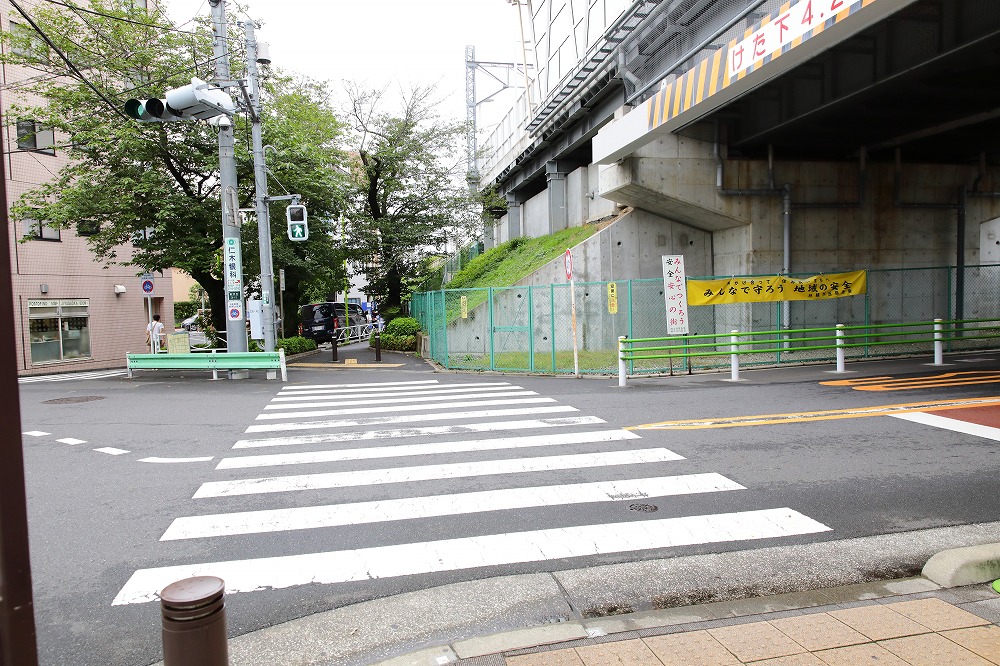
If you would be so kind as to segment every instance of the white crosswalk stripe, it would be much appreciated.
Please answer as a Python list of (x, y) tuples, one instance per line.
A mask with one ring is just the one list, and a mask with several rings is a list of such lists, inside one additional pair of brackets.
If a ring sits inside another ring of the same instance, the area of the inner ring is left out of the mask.
[(23, 384), (45, 382), (58, 382), (93, 379), (99, 379), (124, 376), (126, 375), (126, 370), (122, 369), (120, 370), (103, 370), (52, 375), (42, 375), (22, 377), (18, 378), (18, 383)]
[[(606, 421), (507, 382), (442, 383), (434, 379), (379, 383), (307, 385), (282, 388), (233, 447), (235, 452), (273, 448), (271, 452), (222, 458), (214, 473), (229, 477), (204, 481), (191, 498), (196, 508), (210, 498), (214, 513), (191, 512), (172, 521), (160, 541), (212, 542), (211, 552), (225, 552), (225, 544), (244, 535), (300, 532), (315, 535), (308, 543), (337, 544), (315, 552), (295, 552), (302, 540), (263, 541), (269, 549), (259, 557), (210, 558), (206, 561), (136, 570), (113, 601), (114, 605), (151, 602), (168, 583), (191, 576), (212, 575), (225, 579), (228, 593), (285, 588), (313, 583), (335, 584), (485, 567), (665, 549), (679, 546), (777, 538), (824, 532), (830, 528), (787, 507), (660, 518), (609, 519), (599, 508), (640, 501), (636, 508), (680, 502), (683, 496), (712, 493), (721, 500), (748, 488), (715, 472), (673, 473), (672, 465), (694, 463), (666, 448), (645, 444), (635, 431), (600, 426)], [(393, 544), (392, 536), (421, 534), (420, 525), (445, 518), (454, 534)], [(356, 526), (387, 524), (407, 520), (407, 529), (382, 528), (363, 531), (346, 544), (342, 532)], [(294, 466), (303, 473), (239, 478), (245, 470)], [(597, 516), (589, 524), (577, 525), (564, 509), (575, 506), (575, 516)], [(469, 526), (510, 525), (490, 533), (468, 533)], [(521, 529), (521, 512), (530, 512), (530, 529)], [(256, 510), (243, 510), (249, 500)], [(478, 516), (497, 516), (482, 522)]]
[(228, 593), (284, 588), (313, 583), (330, 584), (471, 568), (673, 547), (687, 545), (773, 538), (829, 531), (828, 527), (788, 508), (645, 521), (549, 529), (308, 554), (152, 568), (136, 571), (113, 601), (113, 605), (155, 601), (159, 590), (172, 582), (190, 577), (212, 575), (224, 579)]

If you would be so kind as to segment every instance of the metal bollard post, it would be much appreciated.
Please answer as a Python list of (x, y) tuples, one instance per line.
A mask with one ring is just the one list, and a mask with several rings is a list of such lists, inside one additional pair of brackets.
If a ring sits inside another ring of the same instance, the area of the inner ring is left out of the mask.
[(845, 367), (844, 333), (844, 324), (836, 324), (836, 356), (837, 368), (836, 372), (841, 373), (846, 372)]
[(228, 666), (227, 626), (225, 612), (225, 585), (222, 579), (212, 576), (204, 576), (184, 579), (169, 585), (160, 592), (162, 622), (163, 666)]
[(934, 365), (944, 365), (943, 362), (942, 319), (936, 318), (934, 321)]
[(624, 354), (624, 342), (627, 338), (624, 336), (619, 336), (618, 340), (619, 344), (619, 361), (618, 365), (619, 381), (619, 387), (626, 388), (627, 378), (627, 369), (626, 362), (623, 356)]
[[(218, 375), (218, 371), (217, 367), (213, 367), (213, 374), (212, 378), (213, 380), (217, 380), (219, 379)], [(213, 348), (211, 351), (212, 356), (214, 357), (216, 353), (216, 349)]]
[(374, 337), (375, 359), (376, 362), (381, 362), (380, 332), (375, 330)]
[(739, 374), (738, 343), (738, 330), (731, 330), (731, 381), (739, 381)]
[(337, 329), (334, 329), (333, 337), (331, 341), (332, 351), (332, 361), (337, 363), (338, 359), (338, 345), (339, 341), (338, 339), (339, 335)]

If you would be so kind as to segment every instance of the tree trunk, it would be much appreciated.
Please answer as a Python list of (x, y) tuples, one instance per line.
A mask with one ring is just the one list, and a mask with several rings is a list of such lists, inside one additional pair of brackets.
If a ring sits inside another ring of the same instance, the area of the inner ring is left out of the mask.
[(191, 273), (192, 277), (205, 291), (208, 298), (211, 310), (211, 321), (216, 330), (224, 333), (226, 330), (226, 302), (223, 282), (207, 272), (196, 271)]
[(402, 302), (402, 276), (398, 268), (394, 266), (386, 272), (387, 304), (390, 306), (401, 306)]

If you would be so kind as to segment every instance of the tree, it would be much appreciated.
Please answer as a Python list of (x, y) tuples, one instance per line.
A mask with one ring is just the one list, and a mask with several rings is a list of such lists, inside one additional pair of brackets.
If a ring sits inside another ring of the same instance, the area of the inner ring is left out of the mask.
[(481, 203), (477, 194), (470, 194), (465, 178), (466, 159), (463, 153), (466, 125), (462, 122), (445, 120), (438, 116), (434, 87), (416, 87), (403, 93), (399, 114), (391, 114), (382, 110), (387, 104), (385, 90), (363, 90), (355, 84), (348, 84), (351, 153), (357, 156), (353, 171), (354, 188), (347, 239), (365, 264), (371, 292), (386, 306), (400, 305), (404, 299), (407, 281), (413, 282), (423, 268), (425, 256), (443, 251), (447, 239), (461, 243), (474, 237), (480, 228)]
[[(188, 84), (193, 75), (210, 81), (214, 70), (210, 30), (205, 26), (187, 32), (170, 29), (162, 10), (136, 9), (132, 0), (91, 0), (87, 9), (37, 5), (30, 14), (40, 31), (18, 30), (3, 35), (12, 44), (1, 60), (34, 67), (42, 73), (17, 89), (20, 99), (9, 118), (27, 118), (57, 131), (57, 150), (66, 150), (72, 159), (51, 181), (23, 195), (13, 207), (14, 217), (43, 220), (57, 227), (85, 229), (97, 260), (135, 266), (138, 273), (176, 267), (188, 272), (205, 289), (211, 302), (216, 326), (224, 329), (224, 300), (220, 250), (222, 241), (217, 130), (206, 122), (140, 123), (125, 117), (122, 106), (128, 97), (161, 97), (166, 90)], [(324, 229), (338, 215), (343, 180), (335, 167), (344, 158), (334, 145), (340, 130), (322, 84), (275, 75), (264, 80), (265, 141), (277, 149), (270, 187), (301, 194), (315, 230), (307, 247), (293, 247), (285, 240), (283, 206), (272, 212), (275, 265), (286, 268), (293, 305), (302, 291), (325, 276), (306, 267), (312, 261), (338, 266), (342, 250)], [(235, 119), (240, 202), (253, 202), (252, 164), (248, 150), (249, 132), (245, 119)], [(250, 285), (259, 273), (255, 227), (252, 222), (242, 231), (245, 280)], [(234, 79), (238, 76), (244, 57), (237, 51), (230, 56)], [(237, 31), (233, 33), (229, 45), (243, 44)]]

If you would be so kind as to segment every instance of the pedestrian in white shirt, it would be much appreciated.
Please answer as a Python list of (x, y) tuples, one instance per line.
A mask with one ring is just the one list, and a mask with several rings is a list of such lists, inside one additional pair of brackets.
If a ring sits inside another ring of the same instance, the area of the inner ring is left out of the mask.
[(146, 343), (151, 346), (152, 353), (158, 353), (162, 350), (164, 326), (160, 320), (160, 314), (155, 314), (152, 321), (147, 325), (147, 330)]

